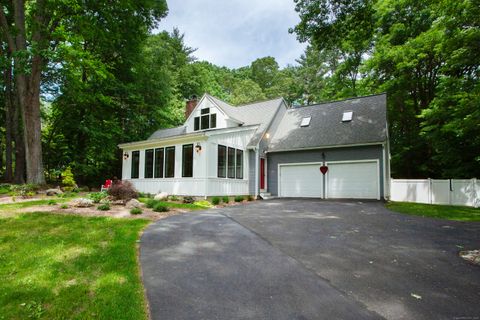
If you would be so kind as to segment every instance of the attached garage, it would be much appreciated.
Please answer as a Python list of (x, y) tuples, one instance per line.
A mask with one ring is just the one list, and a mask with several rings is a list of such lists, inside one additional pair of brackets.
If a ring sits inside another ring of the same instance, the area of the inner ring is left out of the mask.
[(323, 197), (323, 177), (318, 168), (322, 165), (317, 163), (313, 164), (287, 164), (279, 166), (280, 196), (283, 197)]
[(373, 159), (371, 160), (333, 161), (325, 163), (329, 170), (324, 177), (320, 171), (321, 162), (315, 163), (282, 163), (278, 164), (278, 196), (283, 197), (310, 197), (317, 198), (338, 199), (342, 198), (349, 199), (381, 199), (380, 185), (381, 181), (379, 160)]
[(377, 160), (367, 160), (363, 161), (348, 162), (327, 162), (328, 170), (326, 177), (326, 198), (347, 198), (370, 199), (380, 199), (380, 175), (379, 164)]

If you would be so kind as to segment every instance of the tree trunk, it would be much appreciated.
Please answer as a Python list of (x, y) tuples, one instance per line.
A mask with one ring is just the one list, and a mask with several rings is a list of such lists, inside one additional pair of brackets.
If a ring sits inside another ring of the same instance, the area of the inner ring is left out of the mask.
[(6, 135), (5, 140), (6, 144), (5, 151), (5, 181), (11, 182), (13, 178), (12, 153), (12, 136), (15, 134), (12, 130), (12, 120), (14, 104), (13, 98), (14, 96), (12, 82), (12, 73), (11, 58), (9, 53), (5, 56), (7, 56), (7, 66), (4, 72), (5, 98), (5, 125)]
[(12, 100), (17, 103), (17, 107), (14, 108), (14, 112), (12, 120), (12, 127), (13, 137), (15, 145), (15, 167), (14, 182), (20, 184), (25, 183), (25, 170), (26, 164), (25, 153), (25, 149), (23, 137), (23, 127), (20, 125), (24, 122), (21, 119), (21, 114), (18, 105), (18, 100)]

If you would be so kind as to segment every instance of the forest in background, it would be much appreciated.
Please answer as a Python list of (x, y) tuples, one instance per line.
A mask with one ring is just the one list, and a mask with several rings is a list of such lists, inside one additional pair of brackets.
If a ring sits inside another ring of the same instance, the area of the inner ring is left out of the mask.
[(119, 176), (122, 158), (118, 143), (146, 139), (154, 130), (182, 125), (186, 98), (207, 92), (234, 105), (283, 96), (289, 104), (302, 105), (386, 92), (392, 155), (392, 176), (402, 178), (471, 178), (480, 175), (480, 19), (480, 6), (477, 0), (441, 1), (383, 0), (296, 0), (296, 9), (302, 21), (291, 29), (300, 41), (308, 43), (307, 49), (295, 64), (281, 69), (273, 57), (261, 57), (243, 68), (231, 69), (195, 59), (195, 50), (186, 44), (181, 30), (164, 31), (157, 34), (151, 33), (168, 11), (165, 1), (149, 0), (117, 0), (107, 4), (95, 1), (0, 0), (0, 132), (0, 173), (5, 181), (42, 183), (55, 180), (59, 173), (70, 165), (79, 183), (96, 186), (109, 177)]

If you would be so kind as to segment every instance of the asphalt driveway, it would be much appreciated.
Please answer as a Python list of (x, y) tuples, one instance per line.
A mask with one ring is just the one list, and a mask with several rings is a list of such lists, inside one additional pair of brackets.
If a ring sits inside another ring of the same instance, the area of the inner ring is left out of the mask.
[(378, 319), (480, 319), (480, 267), (471, 265), (458, 257), (458, 250), (480, 248), (480, 223), (462, 223), (401, 215), (388, 211), (380, 202), (351, 202), (293, 199), (281, 199), (175, 216), (156, 222), (147, 229), (141, 240), (141, 263), (152, 319)]

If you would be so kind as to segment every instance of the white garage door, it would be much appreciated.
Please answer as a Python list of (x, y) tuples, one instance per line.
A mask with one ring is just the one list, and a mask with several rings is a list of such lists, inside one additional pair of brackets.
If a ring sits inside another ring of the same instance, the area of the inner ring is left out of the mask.
[(379, 199), (379, 169), (377, 161), (366, 161), (364, 162), (355, 162), (335, 163), (333, 162), (327, 163), (328, 167), (328, 171), (326, 179), (326, 194), (327, 198), (349, 198), (372, 199)]
[(307, 164), (305, 165), (280, 165), (280, 176), (279, 191), (281, 197), (323, 197), (323, 178), (319, 169), (322, 164)]

